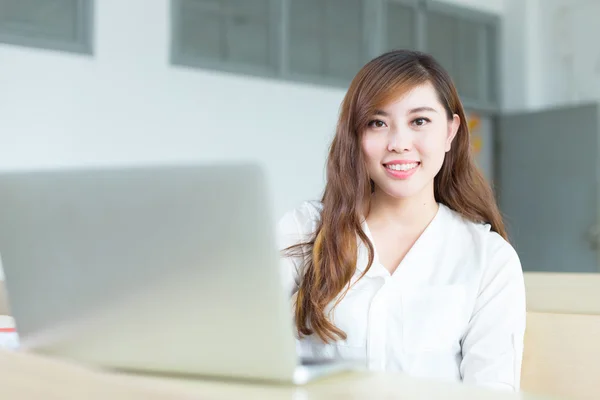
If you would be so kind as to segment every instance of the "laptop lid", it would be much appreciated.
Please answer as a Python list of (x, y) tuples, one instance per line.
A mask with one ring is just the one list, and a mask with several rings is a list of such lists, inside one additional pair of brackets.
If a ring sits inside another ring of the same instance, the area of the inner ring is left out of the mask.
[(12, 312), (24, 347), (97, 365), (146, 372), (290, 380), (297, 362), (289, 301), (283, 287), (266, 180), (263, 171), (255, 165), (233, 165), (128, 167), (10, 172), (0, 173), (0, 247)]

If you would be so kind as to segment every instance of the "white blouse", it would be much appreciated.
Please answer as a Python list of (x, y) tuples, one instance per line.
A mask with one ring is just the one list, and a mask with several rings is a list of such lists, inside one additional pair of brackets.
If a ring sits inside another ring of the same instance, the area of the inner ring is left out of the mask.
[[(326, 345), (315, 335), (298, 340), (298, 352), (301, 357), (332, 357), (364, 360), (367, 369), (383, 371), (401, 371), (413, 376), (456, 381), (519, 391), (526, 314), (524, 281), (520, 261), (513, 247), (487, 225), (471, 223), (441, 203), (437, 214), (392, 275), (379, 261), (376, 249), (374, 263), (365, 276), (354, 285), (334, 310), (332, 317), (333, 323), (347, 334), (347, 339)], [(308, 239), (315, 230), (320, 217), (321, 203), (309, 202), (288, 213), (279, 222), (279, 244), (281, 249)], [(292, 294), (296, 292), (303, 263), (301, 259), (283, 258), (285, 283)], [(358, 279), (368, 263), (367, 247), (359, 239), (358, 260), (352, 283)], [(371, 234), (365, 221), (362, 228), (372, 241)]]

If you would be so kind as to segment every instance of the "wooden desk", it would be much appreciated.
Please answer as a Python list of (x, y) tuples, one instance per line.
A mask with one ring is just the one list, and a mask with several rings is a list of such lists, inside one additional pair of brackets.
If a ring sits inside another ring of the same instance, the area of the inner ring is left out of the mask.
[(453, 383), (443, 383), (411, 378), (399, 373), (352, 373), (340, 374), (316, 381), (301, 387), (207, 380), (184, 379), (130, 375), (95, 370), (60, 360), (19, 352), (0, 350), (0, 399), (42, 399), (47, 400), (62, 399), (111, 400), (207, 399), (258, 399), (263, 400), (280, 399), (303, 400), (338, 399), (397, 399), (410, 400), (414, 399), (481, 400), (542, 400), (550, 398), (520, 393), (506, 393)]
[[(196, 399), (258, 399), (262, 400), (279, 399), (303, 400), (340, 399), (348, 400), (357, 399), (397, 399), (410, 400), (414, 399), (507, 400), (543, 400), (547, 397), (493, 391), (454, 383), (443, 383), (411, 378), (399, 373), (350, 373), (334, 375), (300, 387), (224, 381), (142, 376), (97, 370), (61, 360), (18, 351), (0, 350), (0, 399), (45, 399), (127, 400)], [(11, 317), (0, 316), (0, 328), (13, 327), (13, 321)]]
[(72, 364), (35, 355), (15, 352), (0, 351), (0, 399), (42, 399), (46, 400), (61, 399), (111, 400), (164, 399), (259, 399), (264, 400), (277, 399), (304, 400), (327, 399), (418, 399), (503, 400), (516, 399), (531, 400), (548, 398), (530, 395), (498, 392), (457, 384), (433, 382), (409, 378), (401, 374), (385, 373), (351, 373), (334, 376), (300, 387), (259, 384), (175, 379), (128, 375), (96, 371)]

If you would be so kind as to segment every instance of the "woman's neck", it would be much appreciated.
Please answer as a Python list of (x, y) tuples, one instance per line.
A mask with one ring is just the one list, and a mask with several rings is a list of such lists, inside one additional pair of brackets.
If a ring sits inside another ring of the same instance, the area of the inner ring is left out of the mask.
[(432, 193), (426, 196), (421, 195), (401, 199), (392, 197), (383, 192), (376, 189), (371, 198), (370, 207), (367, 218), (369, 224), (382, 224), (387, 225), (391, 223), (403, 230), (415, 230), (419, 231), (429, 224), (436, 214), (439, 207)]

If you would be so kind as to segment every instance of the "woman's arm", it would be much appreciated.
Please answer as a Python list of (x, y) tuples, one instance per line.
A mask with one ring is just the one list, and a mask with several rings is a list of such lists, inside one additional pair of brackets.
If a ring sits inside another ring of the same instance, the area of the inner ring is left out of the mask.
[[(304, 202), (301, 206), (286, 213), (279, 221), (277, 225), (277, 240), (279, 249), (283, 250), (291, 246), (309, 241), (315, 229), (320, 217), (319, 211), (319, 205), (312, 202)], [(289, 257), (281, 257), (281, 266), (283, 277), (283, 282), (287, 292), (292, 295), (297, 291), (302, 268), (305, 262), (305, 258), (300, 255)]]
[[(298, 244), (301, 240), (301, 235), (296, 213), (292, 211), (285, 214), (279, 221), (277, 225), (277, 241), (280, 251), (283, 251), (290, 246)], [(293, 257), (289, 257), (282, 254), (281, 261), (280, 260), (282, 274), (283, 284), (288, 294), (291, 295), (297, 291), (297, 283), (299, 268), (300, 267), (298, 258)]]
[(461, 373), (464, 382), (491, 387), (516, 391), (520, 390), (520, 379), (524, 337), (526, 322), (526, 308), (524, 280), (520, 261), (514, 249), (496, 233), (491, 233), (482, 278), (479, 292), (468, 328), (462, 343), (462, 354)]

